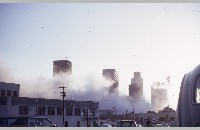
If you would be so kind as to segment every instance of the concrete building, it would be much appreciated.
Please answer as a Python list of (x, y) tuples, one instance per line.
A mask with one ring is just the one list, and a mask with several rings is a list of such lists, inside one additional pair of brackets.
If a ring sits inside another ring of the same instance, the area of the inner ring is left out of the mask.
[(55, 60), (57, 61), (53, 61), (53, 76), (58, 76), (56, 75), (62, 74), (67, 75), (72, 74), (72, 62), (71, 62), (68, 60)]
[(19, 97), (20, 85), (21, 84), (10, 83), (0, 82), (0, 97), (11, 96), (15, 97)]
[(168, 89), (169, 85), (164, 83), (156, 82), (154, 82), (151, 87), (151, 110), (158, 112), (159, 111), (164, 109), (162, 108), (164, 108), (169, 105), (168, 100)]
[[(62, 111), (63, 113), (62, 104), (62, 100), (56, 99), (46, 99), (38, 98), (18, 97), (11, 97), (5, 96), (7, 97), (1, 97), (0, 100), (0, 115), (3, 116), (20, 116), (24, 115), (33, 116), (44, 116), (48, 118), (54, 122), (57, 126), (62, 126), (63, 120)], [(99, 102), (87, 101), (81, 101), (65, 100), (64, 105), (64, 120), (65, 124), (63, 124), (67, 127), (86, 127), (88, 122), (91, 127), (99, 125)]]
[(104, 78), (107, 80), (111, 80), (109, 81), (114, 82), (112, 84), (108, 89), (109, 94), (114, 95), (118, 95), (119, 93), (119, 87), (118, 89), (119, 83), (118, 74), (115, 69), (103, 69), (103, 73), (102, 73)]
[(99, 110), (99, 115), (114, 115), (114, 110)]
[(143, 96), (143, 78), (141, 78), (141, 73), (139, 72), (134, 72), (134, 76), (131, 80), (131, 84), (129, 86), (129, 96), (133, 97), (137, 99), (138, 98), (142, 98)]

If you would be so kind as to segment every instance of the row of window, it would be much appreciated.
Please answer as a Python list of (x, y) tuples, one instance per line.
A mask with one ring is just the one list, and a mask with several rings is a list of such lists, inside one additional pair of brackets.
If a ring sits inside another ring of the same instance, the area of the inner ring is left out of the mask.
[[(18, 97), (18, 92), (17, 91), (13, 91), (13, 95), (11, 90), (1, 90), (1, 97), (8, 96)], [(6, 94), (6, 92), (7, 92), (7, 93)]]
[[(65, 109), (66, 111), (66, 115), (82, 116), (86, 116), (88, 112), (87, 113), (87, 109), (82, 109), (82, 112), (80, 108), (67, 108)], [(62, 115), (63, 111), (64, 110), (60, 107), (54, 108), (56, 107), (48, 107), (47, 110), (47, 114), (50, 115), (56, 115), (56, 108), (57, 110), (57, 115)], [(37, 106), (39, 107), (36, 107), (36, 114), (39, 115), (46, 115), (46, 107), (41, 106)], [(19, 115), (28, 115), (28, 106), (19, 106)], [(90, 109), (90, 116), (95, 116), (95, 109)]]

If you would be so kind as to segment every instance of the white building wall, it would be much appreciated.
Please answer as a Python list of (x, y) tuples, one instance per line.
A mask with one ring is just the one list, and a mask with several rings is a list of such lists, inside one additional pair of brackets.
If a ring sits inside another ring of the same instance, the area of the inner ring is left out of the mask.
[[(6, 97), (7, 99), (7, 105), (0, 105), (0, 116), (22, 116), (24, 115), (19, 115), (19, 106), (25, 106), (25, 104), (16, 104), (15, 102), (15, 105), (11, 104), (11, 98), (13, 97)], [(66, 120), (64, 121), (68, 121), (68, 127), (77, 127), (77, 121), (80, 121), (80, 127), (86, 127), (87, 125), (87, 118), (83, 119), (83, 117), (79, 116), (71, 116), (65, 115), (64, 119)], [(45, 115), (41, 115), (46, 117), (56, 124), (58, 126), (63, 126), (63, 119), (62, 115), (57, 115), (57, 109), (55, 109), (55, 115), (48, 115), (48, 109), (49, 105), (42, 105), (46, 107), (45, 111)], [(88, 121), (90, 121), (90, 125), (92, 128), (93, 124), (93, 121), (96, 121), (98, 124), (99, 126), (99, 111), (97, 108), (95, 111), (95, 117), (90, 117), (88, 113)], [(40, 116), (40, 115), (36, 115), (36, 109), (37, 105), (35, 103), (31, 105), (28, 105), (28, 116)], [(66, 109), (65, 107), (65, 111), (66, 113)], [(57, 107), (55, 106), (54, 106), (55, 108)], [(90, 110), (87, 111), (90, 112)], [(92, 118), (94, 119), (91, 119)]]

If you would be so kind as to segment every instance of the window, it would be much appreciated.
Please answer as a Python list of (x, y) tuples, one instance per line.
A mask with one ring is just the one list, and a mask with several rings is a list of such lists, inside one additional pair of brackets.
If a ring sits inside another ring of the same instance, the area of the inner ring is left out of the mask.
[(63, 108), (59, 107), (57, 107), (57, 115), (62, 115), (63, 111)]
[(80, 127), (80, 121), (77, 121), (77, 127)]
[(196, 103), (200, 103), (200, 76), (199, 76), (196, 81), (195, 83), (194, 92), (194, 102)]
[(1, 97), (4, 97), (5, 95), (5, 90), (1, 90)]
[(38, 106), (40, 107), (37, 107), (37, 113), (36, 111), (37, 115), (45, 115), (45, 110), (46, 108), (42, 106)]
[(13, 93), (13, 97), (18, 97), (17, 91), (14, 91)]
[(79, 108), (75, 108), (74, 111), (74, 115), (76, 116), (80, 116), (81, 114), (81, 109)]
[(196, 88), (196, 103), (200, 103), (200, 88)]
[(66, 115), (73, 115), (73, 108), (66, 108)]
[(86, 109), (82, 109), (82, 116), (87, 116), (87, 110)]
[(55, 115), (55, 108), (53, 107), (48, 107), (48, 115)]
[(19, 115), (28, 115), (28, 106), (19, 106)]
[(11, 96), (11, 90), (7, 90), (7, 96)]
[(90, 116), (95, 116), (95, 109), (90, 109)]
[(0, 98), (0, 105), (7, 105), (7, 99)]

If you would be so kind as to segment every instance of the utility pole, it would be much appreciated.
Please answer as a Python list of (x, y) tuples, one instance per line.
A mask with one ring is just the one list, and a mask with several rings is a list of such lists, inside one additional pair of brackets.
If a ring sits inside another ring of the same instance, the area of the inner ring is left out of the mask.
[(88, 112), (89, 114), (88, 107), (87, 110), (87, 127), (89, 127), (89, 117)]
[(62, 89), (62, 92), (59, 92), (63, 95), (61, 95), (63, 98), (62, 106), (63, 104), (62, 109), (63, 123), (63, 128), (64, 126), (64, 115), (65, 117), (64, 112), (64, 98), (66, 95), (65, 88), (67, 87), (62, 86), (64, 87), (58, 87)]
[(132, 105), (133, 111), (132, 113), (134, 121), (135, 121), (135, 116), (134, 105)]

